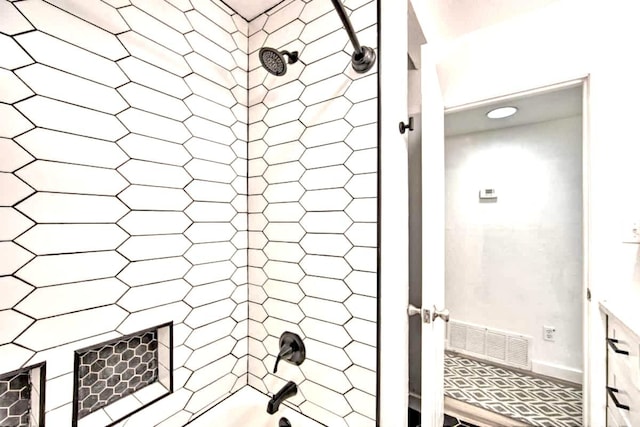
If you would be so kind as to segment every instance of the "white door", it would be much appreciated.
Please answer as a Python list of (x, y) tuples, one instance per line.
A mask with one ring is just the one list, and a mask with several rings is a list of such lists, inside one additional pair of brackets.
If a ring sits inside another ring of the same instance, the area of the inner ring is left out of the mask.
[(445, 237), (445, 187), (444, 164), (444, 110), (441, 91), (435, 65), (427, 44), (422, 49), (421, 83), (422, 87), (422, 270), (422, 300), (423, 318), (428, 316), (422, 324), (421, 417), (423, 427), (442, 427), (444, 418), (444, 361), (445, 321), (449, 318), (444, 306)]
[(380, 200), (379, 216), (380, 226), (379, 315), (381, 319), (379, 334), (379, 409), (378, 424), (383, 427), (407, 427), (408, 388), (408, 321), (406, 314), (408, 299), (408, 192), (407, 149), (406, 135), (399, 134), (398, 123), (407, 119), (407, 0), (380, 0), (380, 53), (379, 57), (380, 87), (380, 184), (379, 188)]

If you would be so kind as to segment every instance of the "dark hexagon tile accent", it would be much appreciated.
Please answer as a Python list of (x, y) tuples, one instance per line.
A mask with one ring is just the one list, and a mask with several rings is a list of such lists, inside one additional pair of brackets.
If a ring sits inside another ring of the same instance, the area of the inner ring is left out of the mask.
[(76, 354), (78, 362), (77, 373), (78, 420), (87, 415), (143, 388), (148, 385), (158, 381), (158, 342), (156, 329), (124, 338), (119, 341), (91, 348)]
[(0, 426), (7, 427), (16, 427), (29, 426), (29, 419), (31, 403), (30, 401), (31, 393), (30, 379), (28, 372), (22, 372), (5, 377), (0, 377)]
[(44, 424), (44, 390), (45, 364), (41, 363), (36, 365), (25, 367), (17, 371), (0, 374), (0, 427), (42, 427)]

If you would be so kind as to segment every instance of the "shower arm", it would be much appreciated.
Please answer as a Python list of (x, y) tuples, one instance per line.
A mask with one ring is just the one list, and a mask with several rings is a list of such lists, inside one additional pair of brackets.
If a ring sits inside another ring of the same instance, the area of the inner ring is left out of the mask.
[(355, 33), (354, 29), (342, 3), (341, 0), (331, 0), (335, 9), (339, 16), (355, 50), (355, 55), (359, 56), (363, 55), (363, 50), (361, 46)]

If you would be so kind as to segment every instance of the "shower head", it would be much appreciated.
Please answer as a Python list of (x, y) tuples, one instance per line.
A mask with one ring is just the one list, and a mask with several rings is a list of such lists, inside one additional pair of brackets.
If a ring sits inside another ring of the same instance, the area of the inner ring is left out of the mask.
[[(259, 58), (262, 65), (268, 72), (276, 76), (283, 76), (287, 70), (287, 63), (292, 64), (298, 61), (298, 52), (279, 51), (275, 49), (267, 47), (262, 47), (259, 52)], [(285, 55), (289, 58), (285, 62)]]

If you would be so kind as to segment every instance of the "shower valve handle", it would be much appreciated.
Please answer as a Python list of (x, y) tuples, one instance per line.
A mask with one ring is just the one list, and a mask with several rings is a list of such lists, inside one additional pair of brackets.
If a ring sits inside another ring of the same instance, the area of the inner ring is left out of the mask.
[(283, 360), (294, 365), (299, 365), (304, 362), (306, 355), (306, 350), (303, 341), (297, 334), (287, 331), (282, 334), (279, 341), (279, 348), (274, 367), (274, 373), (276, 373), (278, 368), (279, 363)]
[(294, 348), (291, 346), (287, 346), (289, 347), (282, 348), (276, 358), (276, 361), (274, 367), (274, 373), (277, 373), (278, 365), (280, 361), (284, 358), (286, 361), (286, 358), (290, 357), (294, 352)]

